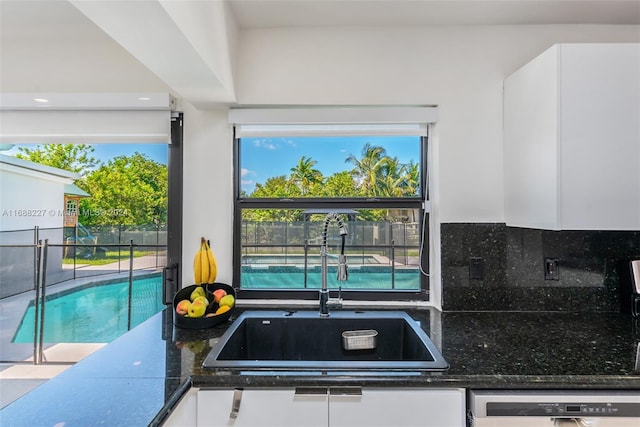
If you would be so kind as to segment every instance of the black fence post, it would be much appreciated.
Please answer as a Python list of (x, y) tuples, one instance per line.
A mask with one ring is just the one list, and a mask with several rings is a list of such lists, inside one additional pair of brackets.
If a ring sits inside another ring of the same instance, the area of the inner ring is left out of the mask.
[(134, 248), (133, 239), (131, 239), (129, 249), (129, 276), (128, 299), (128, 311), (127, 330), (131, 330), (131, 319), (132, 303), (133, 269), (133, 260)]
[(118, 224), (118, 273), (121, 273), (121, 246), (122, 242), (121, 237), (122, 239), (122, 224)]
[(44, 359), (44, 351), (43, 346), (44, 338), (45, 316), (46, 294), (46, 274), (47, 270), (48, 248), (48, 239), (45, 239), (44, 242), (42, 258), (41, 291), (41, 307), (40, 318), (39, 341), (39, 347), (38, 354), (39, 364), (41, 364)]
[(156, 246), (155, 250), (156, 254), (156, 263), (155, 268), (157, 269), (159, 265), (159, 237), (160, 223), (156, 224)]
[(307, 288), (307, 280), (308, 270), (307, 272), (308, 266), (308, 257), (307, 259), (308, 253), (308, 239), (305, 239), (304, 242), (304, 288)]
[(35, 226), (34, 229), (34, 271), (34, 290), (38, 290), (37, 289), (39, 282), (39, 277), (38, 275), (39, 271), (39, 264), (38, 266), (39, 258), (38, 248), (39, 238), (39, 226)]
[(76, 264), (77, 251), (78, 235), (78, 227), (77, 222), (74, 226), (73, 256), (73, 277), (74, 281), (76, 278), (76, 274), (77, 262)]
[(395, 289), (395, 244), (394, 240), (391, 240), (391, 268), (392, 266), (391, 275), (392, 289)]
[[(34, 318), (33, 345), (33, 364), (35, 365), (39, 364), (38, 357), (38, 331), (40, 307), (40, 280), (41, 268), (40, 264), (41, 258), (41, 241), (36, 241), (35, 250), (36, 248), (35, 267), (35, 281)], [(37, 236), (37, 229), (36, 234)]]

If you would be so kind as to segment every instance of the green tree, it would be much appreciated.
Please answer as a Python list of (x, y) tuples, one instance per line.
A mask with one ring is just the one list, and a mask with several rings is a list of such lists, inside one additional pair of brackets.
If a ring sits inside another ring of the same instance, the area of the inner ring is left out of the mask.
[(412, 161), (409, 164), (405, 165), (405, 181), (404, 185), (405, 189), (405, 196), (418, 196), (420, 187), (420, 169), (418, 164)]
[(101, 166), (83, 179), (78, 181), (77, 185), (89, 193), (92, 197), (81, 200), (79, 222), (88, 225), (113, 225), (117, 224), (130, 225), (138, 225), (156, 223), (166, 223), (167, 209), (167, 193), (168, 175), (167, 166), (149, 159), (146, 155), (135, 152), (132, 156), (118, 156)]
[(402, 197), (405, 193), (405, 166), (401, 164), (397, 158), (385, 157), (382, 162), (376, 184), (376, 195), (384, 197)]
[(334, 174), (327, 178), (322, 188), (321, 194), (318, 196), (325, 197), (352, 197), (356, 192), (356, 184), (350, 172), (346, 171), (342, 171)]
[(318, 162), (304, 156), (302, 156), (295, 167), (291, 168), (290, 180), (296, 184), (300, 190), (302, 196), (308, 195), (311, 189), (316, 185), (322, 183), (323, 179), (322, 173), (317, 169), (313, 168)]
[(299, 188), (295, 185), (293, 185), (290, 179), (283, 175), (272, 177), (267, 179), (264, 184), (257, 183), (254, 190), (249, 197), (256, 198), (285, 198), (298, 196), (300, 193)]
[(362, 197), (377, 196), (378, 180), (380, 176), (381, 168), (383, 167), (386, 155), (386, 150), (382, 147), (372, 146), (368, 143), (363, 146), (360, 159), (352, 154), (345, 159), (345, 163), (352, 163), (354, 167), (351, 172), (357, 180), (360, 192)]
[(91, 155), (95, 150), (92, 146), (84, 144), (46, 144), (44, 145), (38, 145), (34, 148), (22, 147), (17, 148), (20, 152), (15, 156), (18, 158), (80, 174), (84, 176), (100, 163)]
[[(300, 189), (289, 179), (285, 175), (272, 177), (267, 179), (264, 184), (257, 183), (255, 188), (249, 197), (254, 198), (291, 198), (300, 196)], [(296, 220), (301, 215), (299, 211), (284, 209), (259, 209), (253, 210), (243, 209), (243, 221), (291, 221)]]

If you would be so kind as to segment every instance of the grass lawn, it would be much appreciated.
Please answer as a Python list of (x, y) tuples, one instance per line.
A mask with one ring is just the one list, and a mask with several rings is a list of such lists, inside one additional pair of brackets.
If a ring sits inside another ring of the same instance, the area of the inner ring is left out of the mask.
[[(103, 265), (113, 263), (119, 261), (127, 261), (129, 258), (129, 250), (122, 250), (119, 254), (118, 251), (109, 251), (105, 252), (104, 256), (87, 258), (83, 256), (78, 256), (76, 259), (76, 264)], [(135, 258), (155, 254), (155, 251), (135, 251), (134, 249), (133, 256)], [(74, 261), (73, 257), (65, 257), (63, 260), (63, 264), (73, 264)]]

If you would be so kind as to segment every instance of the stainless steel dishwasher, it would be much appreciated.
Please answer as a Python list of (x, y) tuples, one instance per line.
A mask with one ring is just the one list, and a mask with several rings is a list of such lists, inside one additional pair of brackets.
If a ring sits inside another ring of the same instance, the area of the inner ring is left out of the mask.
[(479, 390), (470, 392), (469, 411), (469, 424), (473, 427), (636, 427), (640, 426), (640, 391), (545, 391)]

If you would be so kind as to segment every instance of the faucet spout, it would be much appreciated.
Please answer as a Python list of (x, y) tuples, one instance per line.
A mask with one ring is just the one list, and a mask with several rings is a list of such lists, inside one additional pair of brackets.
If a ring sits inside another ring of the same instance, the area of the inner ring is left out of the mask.
[(321, 261), (321, 286), (319, 304), (320, 302), (320, 315), (324, 317), (329, 316), (329, 293), (327, 285), (327, 235), (329, 223), (334, 220), (338, 223), (339, 231), (341, 238), (341, 252), (339, 256), (339, 261), (337, 275), (337, 281), (348, 281), (348, 268), (346, 262), (346, 257), (344, 253), (345, 247), (345, 238), (348, 233), (344, 224), (338, 214), (332, 212), (327, 215), (325, 219), (322, 237), (322, 244), (320, 249)]

